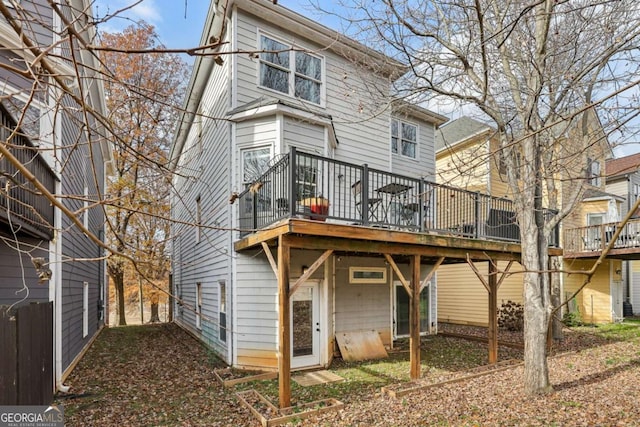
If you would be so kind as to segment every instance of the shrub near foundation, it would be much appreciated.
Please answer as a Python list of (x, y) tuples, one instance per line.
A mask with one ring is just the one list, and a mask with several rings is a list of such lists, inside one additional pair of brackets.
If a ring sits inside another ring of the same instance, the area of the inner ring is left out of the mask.
[(522, 304), (509, 300), (507, 302), (503, 302), (498, 312), (498, 327), (511, 331), (522, 331), (524, 324), (524, 308)]

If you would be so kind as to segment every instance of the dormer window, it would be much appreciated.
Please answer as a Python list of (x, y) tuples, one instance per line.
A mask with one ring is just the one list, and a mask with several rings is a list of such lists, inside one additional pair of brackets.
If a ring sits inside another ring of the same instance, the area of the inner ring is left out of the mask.
[(266, 88), (317, 104), (321, 104), (321, 95), (323, 74), (322, 70), (323, 66), (321, 58), (305, 52), (295, 50), (292, 46), (263, 35), (259, 38), (261, 43), (259, 85)]

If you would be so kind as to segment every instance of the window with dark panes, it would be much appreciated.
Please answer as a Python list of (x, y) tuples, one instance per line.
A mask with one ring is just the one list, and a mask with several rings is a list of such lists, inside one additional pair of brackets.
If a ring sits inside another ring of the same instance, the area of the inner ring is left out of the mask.
[(391, 120), (391, 149), (393, 153), (397, 154), (399, 153), (404, 156), (412, 158), (417, 158), (417, 126), (396, 120)]
[(322, 72), (321, 68), (322, 64), (320, 59), (303, 52), (295, 52), (296, 67), (295, 84), (295, 96), (309, 101), (318, 104), (320, 103), (320, 95)]
[(302, 51), (295, 51), (293, 46), (282, 43), (266, 36), (262, 35), (260, 39), (261, 43), (260, 66), (260, 86), (261, 86), (317, 104), (321, 104), (322, 77), (323, 78), (321, 58)]
[(289, 46), (278, 42), (265, 36), (261, 36), (261, 50), (263, 51), (260, 55), (260, 85), (284, 93), (289, 93), (290, 58)]
[[(268, 163), (271, 158), (271, 147), (263, 147), (252, 149), (242, 150), (241, 154), (242, 162), (242, 174), (244, 187), (248, 188), (266, 172), (268, 168)], [(271, 207), (271, 182), (263, 182), (252, 197), (256, 197), (256, 208), (260, 211), (268, 211)], [(251, 197), (246, 197), (245, 214), (249, 215), (253, 208), (253, 202)]]

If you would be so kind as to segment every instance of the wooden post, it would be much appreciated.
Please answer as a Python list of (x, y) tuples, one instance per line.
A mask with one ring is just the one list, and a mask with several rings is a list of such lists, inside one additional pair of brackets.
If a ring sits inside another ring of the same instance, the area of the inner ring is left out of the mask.
[(410, 376), (411, 380), (416, 380), (420, 378), (420, 291), (421, 287), (420, 276), (420, 255), (414, 255), (412, 265), (413, 268), (411, 284), (411, 293), (409, 318), (410, 320)]
[(278, 285), (279, 331), (278, 366), (279, 378), (279, 400), (280, 408), (290, 407), (291, 399), (291, 350), (290, 346), (291, 332), (290, 318), (289, 289), (290, 247), (281, 235), (278, 244)]
[(497, 267), (494, 260), (489, 260), (488, 275), (488, 281), (489, 315), (488, 336), (489, 358), (489, 364), (496, 364), (498, 357), (498, 319), (497, 296), (498, 287), (497, 272)]

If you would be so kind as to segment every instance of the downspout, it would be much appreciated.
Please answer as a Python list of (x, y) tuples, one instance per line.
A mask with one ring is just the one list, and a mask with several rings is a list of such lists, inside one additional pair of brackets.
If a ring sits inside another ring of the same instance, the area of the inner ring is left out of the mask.
[[(54, 314), (55, 318), (54, 322), (55, 336), (54, 342), (55, 344), (55, 367), (56, 389), (64, 393), (68, 392), (70, 387), (62, 383), (63, 364), (62, 357), (62, 310), (63, 306), (62, 297), (62, 239), (62, 214), (60, 208), (54, 207), (54, 226), (55, 230), (54, 245), (55, 262), (52, 266), (52, 280), (54, 284), (55, 292)], [(61, 183), (59, 180), (56, 184), (56, 194), (61, 194)], [(56, 127), (60, 126), (57, 122)]]
[[(55, 389), (66, 394), (71, 388), (64, 384), (62, 379), (63, 369), (62, 342), (62, 312), (63, 306), (62, 293), (62, 227), (62, 212), (59, 208), (54, 206), (54, 238), (50, 246), (52, 250), (52, 258), (50, 262), (52, 274), (51, 282), (54, 290), (54, 367)], [(52, 126), (53, 166), (56, 173), (61, 178), (55, 181), (55, 195), (62, 195), (62, 166), (58, 156), (59, 152), (57, 148), (62, 146), (62, 134), (61, 121), (56, 113), (50, 113)], [(59, 34), (62, 27), (61, 17), (55, 12), (53, 18), (53, 26), (54, 30), (52, 35), (54, 44), (54, 54), (61, 55), (61, 49), (58, 42), (60, 38)], [(57, 112), (56, 103), (58, 96), (51, 96), (49, 102), (52, 107), (49, 112)], [(54, 95), (57, 90), (53, 88)]]

